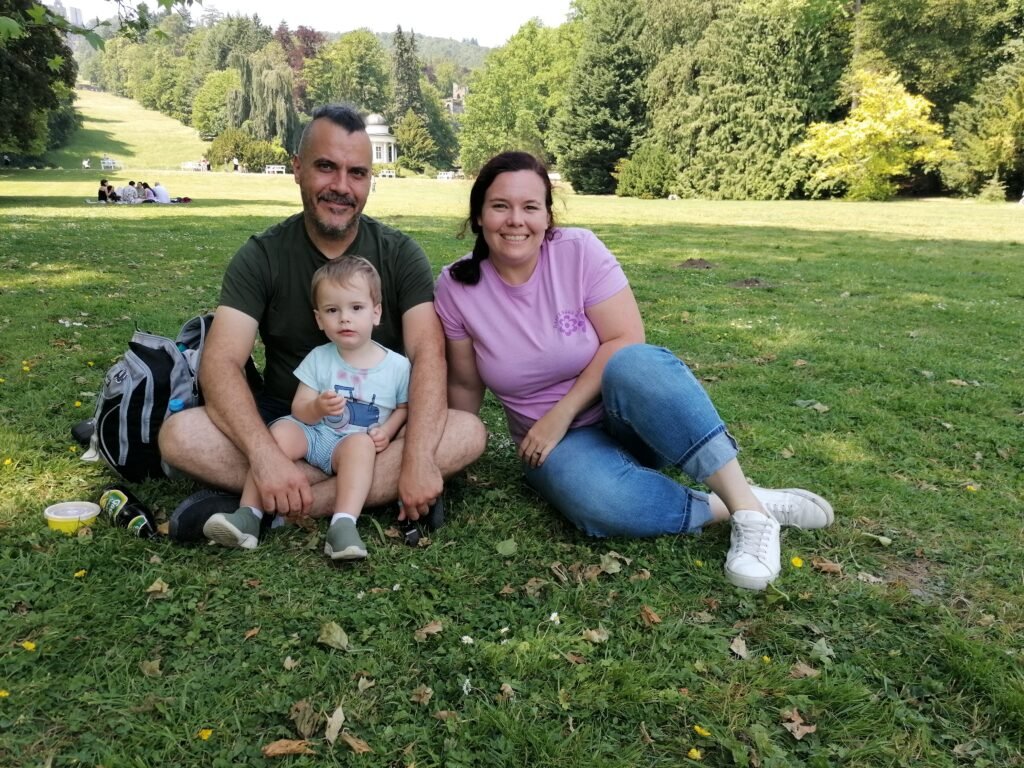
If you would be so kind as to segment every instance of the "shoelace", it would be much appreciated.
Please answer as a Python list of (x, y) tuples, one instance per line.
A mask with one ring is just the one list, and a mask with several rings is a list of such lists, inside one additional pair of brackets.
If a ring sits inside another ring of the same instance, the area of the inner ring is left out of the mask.
[(762, 520), (753, 520), (745, 521), (739, 524), (733, 523), (733, 531), (737, 534), (738, 540), (736, 544), (736, 549), (743, 554), (749, 554), (761, 561), (766, 554), (770, 544), (772, 531), (771, 521), (767, 517)]

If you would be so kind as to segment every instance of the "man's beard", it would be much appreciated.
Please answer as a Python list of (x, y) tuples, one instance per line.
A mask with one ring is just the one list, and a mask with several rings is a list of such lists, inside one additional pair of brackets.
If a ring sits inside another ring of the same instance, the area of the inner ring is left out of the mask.
[[(357, 205), (356, 199), (349, 195), (340, 195), (329, 193), (325, 193), (316, 196), (315, 200), (309, 200), (307, 196), (303, 194), (305, 211), (307, 215), (307, 220), (311, 219), (314, 226), (321, 235), (329, 239), (338, 240), (344, 239), (357, 224), (359, 216), (356, 209)], [(333, 225), (322, 219), (318, 215), (316, 203), (321, 201), (353, 206), (353, 217), (343, 225)]]

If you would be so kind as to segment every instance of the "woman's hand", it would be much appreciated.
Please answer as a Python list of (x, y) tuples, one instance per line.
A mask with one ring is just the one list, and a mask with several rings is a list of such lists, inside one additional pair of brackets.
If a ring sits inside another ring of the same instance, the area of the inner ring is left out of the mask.
[(521, 443), (518, 452), (518, 457), (532, 468), (541, 466), (553, 449), (557, 446), (568, 430), (574, 417), (573, 412), (560, 408), (557, 403), (553, 408), (533, 424)]

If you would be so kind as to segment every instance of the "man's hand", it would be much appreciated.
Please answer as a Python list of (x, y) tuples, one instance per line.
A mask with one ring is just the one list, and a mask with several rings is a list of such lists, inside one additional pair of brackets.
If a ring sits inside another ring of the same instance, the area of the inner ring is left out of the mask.
[(401, 521), (407, 520), (414, 521), (426, 516), (429, 512), (429, 508), (443, 493), (443, 476), (433, 461), (412, 461), (407, 453), (399, 477), (399, 494), (400, 510), (398, 518)]
[(305, 473), (278, 449), (250, 457), (250, 471), (260, 496), (263, 511), (292, 518), (308, 516), (313, 500), (313, 494)]

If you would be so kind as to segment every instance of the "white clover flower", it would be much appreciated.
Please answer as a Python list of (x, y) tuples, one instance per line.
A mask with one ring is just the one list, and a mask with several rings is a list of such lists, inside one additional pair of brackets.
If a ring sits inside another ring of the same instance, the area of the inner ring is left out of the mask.
[(463, 644), (470, 645), (474, 643), (474, 642), (473, 638), (467, 635), (465, 635), (461, 637), (461, 641)]
[(395, 583), (392, 587), (392, 592), (396, 592), (400, 590), (400, 585), (399, 583)]
[(554, 612), (550, 615), (548, 620), (552, 623), (556, 625), (560, 625), (561, 621), (560, 622), (560, 617), (558, 612)]
[(500, 628), (499, 633), (500, 635), (504, 635), (508, 633), (511, 629), (507, 626)]
[(462, 690), (464, 695), (468, 695), (472, 692), (472, 687), (470, 679), (468, 677), (463, 680), (462, 686)]
[(356, 598), (358, 600), (362, 600), (364, 599), (366, 594), (365, 591), (361, 591), (357, 593)]

